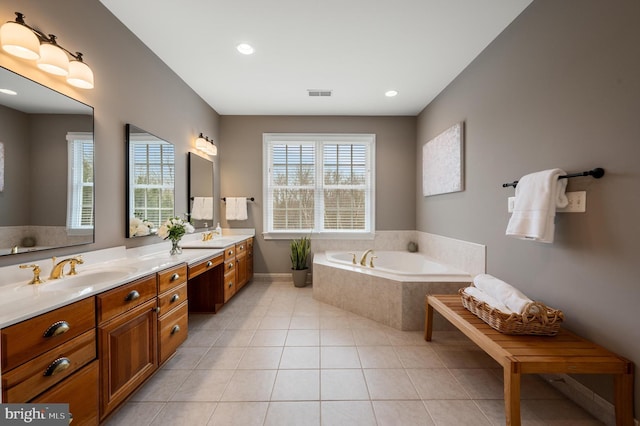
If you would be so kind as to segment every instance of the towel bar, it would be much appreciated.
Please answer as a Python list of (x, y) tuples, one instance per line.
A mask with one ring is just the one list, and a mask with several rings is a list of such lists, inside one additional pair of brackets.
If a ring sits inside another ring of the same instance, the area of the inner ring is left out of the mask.
[[(251, 202), (255, 201), (255, 198), (253, 197), (246, 197), (247, 201), (251, 201)], [(221, 200), (224, 202), (226, 202), (226, 197), (222, 197)]]
[[(598, 179), (604, 176), (605, 172), (603, 168), (594, 168), (594, 169), (587, 171), (559, 176), (559, 179), (563, 179), (576, 177), (587, 176), (591, 176)], [(502, 184), (502, 187), (516, 187), (519, 181), (514, 181), (514, 182)]]

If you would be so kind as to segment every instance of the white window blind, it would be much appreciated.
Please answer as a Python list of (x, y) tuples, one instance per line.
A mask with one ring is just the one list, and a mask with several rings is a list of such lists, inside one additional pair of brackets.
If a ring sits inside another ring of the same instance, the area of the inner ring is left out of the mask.
[(264, 210), (264, 229), (266, 238), (287, 238), (302, 234), (313, 234), (318, 237), (348, 236), (364, 237), (372, 235), (374, 228), (374, 165), (375, 135), (369, 134), (264, 134), (264, 198), (267, 204)]
[(68, 235), (80, 235), (93, 232), (94, 222), (94, 152), (93, 133), (67, 133), (68, 149), (68, 181), (67, 230)]

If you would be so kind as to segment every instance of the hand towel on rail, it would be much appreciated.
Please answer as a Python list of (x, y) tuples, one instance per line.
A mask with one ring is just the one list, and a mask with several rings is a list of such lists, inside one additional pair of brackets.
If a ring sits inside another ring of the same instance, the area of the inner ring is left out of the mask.
[(533, 301), (514, 287), (507, 283), (489, 274), (480, 274), (475, 277), (474, 278), (473, 282), (476, 287), (494, 299), (503, 304), (512, 311), (521, 314), (526, 305)]
[(526, 175), (519, 180), (515, 191), (516, 197), (513, 212), (506, 230), (506, 235), (518, 238), (548, 243), (552, 243), (554, 236), (556, 207), (565, 207), (568, 203), (565, 191), (567, 183), (567, 179), (558, 179), (559, 176), (567, 174), (562, 169), (551, 169)]
[(247, 201), (246, 197), (226, 197), (226, 220), (245, 220), (248, 218), (247, 211)]
[(213, 220), (213, 197), (194, 197), (191, 215), (191, 219), (200, 220)]

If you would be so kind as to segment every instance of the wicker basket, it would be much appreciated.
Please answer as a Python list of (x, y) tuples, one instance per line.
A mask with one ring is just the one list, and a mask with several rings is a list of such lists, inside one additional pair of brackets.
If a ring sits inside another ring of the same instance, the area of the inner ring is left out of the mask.
[(529, 335), (552, 336), (556, 335), (564, 318), (562, 311), (550, 308), (539, 302), (532, 302), (526, 305), (522, 314), (513, 313), (508, 314), (490, 306), (483, 302), (464, 292), (464, 289), (460, 289), (459, 293), (462, 299), (462, 303), (464, 307), (493, 328), (502, 333), (516, 335)]

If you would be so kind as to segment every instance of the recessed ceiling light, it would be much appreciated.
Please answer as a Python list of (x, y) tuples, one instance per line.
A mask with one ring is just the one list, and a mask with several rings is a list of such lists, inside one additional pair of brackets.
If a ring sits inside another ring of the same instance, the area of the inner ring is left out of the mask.
[(6, 94), (9, 95), (17, 95), (17, 92), (10, 89), (8, 89), (0, 88), (0, 93)]
[(244, 43), (240, 43), (242, 44), (237, 45), (237, 50), (241, 53), (246, 55), (250, 55), (254, 53), (254, 49), (251, 45)]
[(390, 97), (394, 97), (398, 95), (398, 91), (394, 90), (390, 90), (386, 92), (385, 91), (385, 96)]

